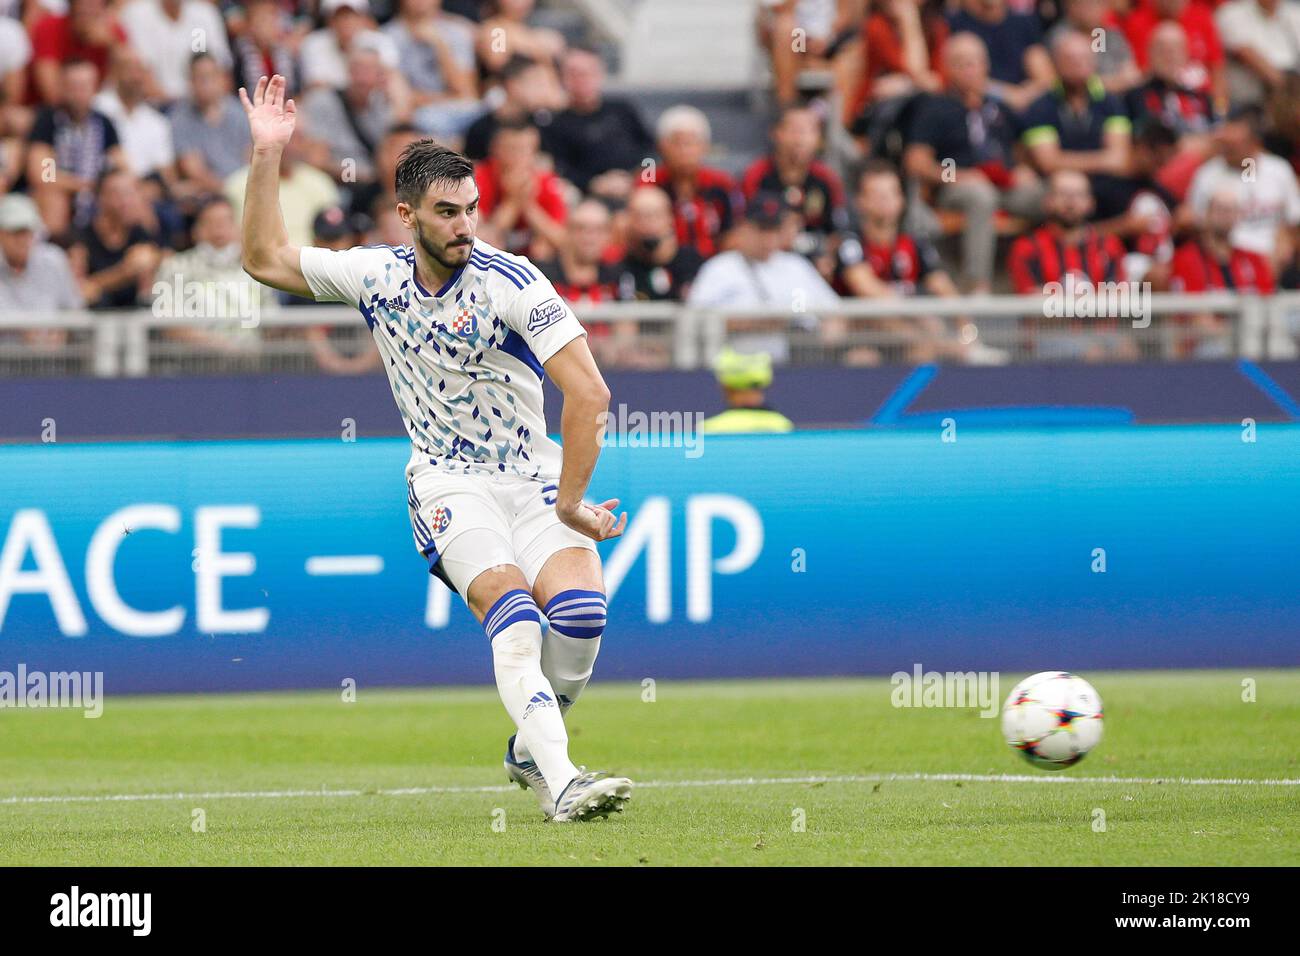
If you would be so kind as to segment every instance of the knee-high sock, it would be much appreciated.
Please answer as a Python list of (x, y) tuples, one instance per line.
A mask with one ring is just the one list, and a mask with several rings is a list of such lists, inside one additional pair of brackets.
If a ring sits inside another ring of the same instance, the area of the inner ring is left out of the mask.
[(542, 668), (559, 696), (562, 710), (566, 711), (576, 700), (590, 679), (607, 619), (606, 597), (599, 591), (572, 589), (561, 592), (550, 600), (543, 611), (550, 625), (542, 647)]
[[(550, 626), (543, 640), (541, 659), (542, 670), (556, 692), (562, 713), (567, 713), (589, 680), (599, 651), (607, 614), (606, 600), (603, 594), (597, 591), (570, 589), (555, 595), (544, 610)], [(529, 757), (527, 746), (517, 738), (514, 747), (515, 758), (525, 762)]]
[(501, 700), (517, 727), (516, 753), (521, 742), (544, 776), (552, 793), (557, 797), (578, 772), (567, 753), (568, 738), (556, 693), (541, 669), (542, 639), (539, 610), (533, 598), (525, 591), (518, 589), (506, 593), (493, 606), (484, 618), (483, 625), (492, 643), (495, 677)]

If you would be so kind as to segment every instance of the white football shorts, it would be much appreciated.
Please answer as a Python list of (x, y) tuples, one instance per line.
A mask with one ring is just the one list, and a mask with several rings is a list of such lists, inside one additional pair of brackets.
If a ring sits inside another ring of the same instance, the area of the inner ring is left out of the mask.
[(495, 473), (452, 474), (432, 468), (420, 469), (408, 476), (408, 508), (417, 549), (427, 557), (431, 571), (465, 599), (471, 583), (481, 572), (500, 565), (517, 565), (531, 588), (544, 565), (553, 554), (568, 547), (596, 551), (594, 541), (563, 524), (555, 514), (556, 481)]

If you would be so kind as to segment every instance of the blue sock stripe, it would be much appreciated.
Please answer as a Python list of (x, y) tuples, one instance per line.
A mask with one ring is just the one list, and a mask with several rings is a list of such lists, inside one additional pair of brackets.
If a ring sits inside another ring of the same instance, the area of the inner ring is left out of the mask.
[(559, 635), (572, 638), (589, 639), (600, 637), (607, 623), (607, 605), (605, 595), (596, 591), (573, 589), (557, 594), (546, 606), (545, 613), (552, 630)]
[(535, 602), (529, 593), (521, 589), (515, 589), (501, 596), (488, 611), (483, 620), (483, 626), (490, 640), (499, 632), (519, 622), (529, 620), (540, 624), (540, 613)]
[(606, 597), (602, 592), (589, 590), (571, 589), (559, 593), (550, 600), (545, 607), (544, 612), (549, 614), (551, 610), (556, 608), (560, 603), (578, 599), (586, 599), (597, 602), (603, 605), (606, 603)]
[(519, 610), (531, 608), (535, 610), (535, 605), (525, 596), (513, 596), (506, 600), (497, 603), (484, 619), (484, 627), (491, 635), (499, 629), (497, 623)]

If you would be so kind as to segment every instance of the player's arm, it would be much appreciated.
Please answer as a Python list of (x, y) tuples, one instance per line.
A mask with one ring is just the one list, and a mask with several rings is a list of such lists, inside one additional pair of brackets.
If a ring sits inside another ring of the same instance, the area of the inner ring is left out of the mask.
[(616, 520), (614, 512), (620, 502), (613, 498), (598, 505), (588, 505), (583, 500), (599, 456), (610, 394), (591, 353), (585, 336), (580, 335), (568, 342), (545, 363), (545, 370), (563, 394), (561, 425), (563, 457), (555, 508), (557, 515), (566, 525), (597, 541), (621, 535), (626, 525), (626, 513)]
[(242, 264), (246, 272), (261, 283), (310, 299), (314, 297), (300, 267), (301, 248), (290, 244), (279, 203), (280, 164), (283, 151), (292, 135), (296, 119), (296, 107), (292, 99), (284, 101), (285, 79), (277, 74), (268, 81), (266, 77), (261, 78), (251, 100), (244, 88), (239, 89), (240, 98), (249, 120), (253, 146), (243, 206), (242, 241)]

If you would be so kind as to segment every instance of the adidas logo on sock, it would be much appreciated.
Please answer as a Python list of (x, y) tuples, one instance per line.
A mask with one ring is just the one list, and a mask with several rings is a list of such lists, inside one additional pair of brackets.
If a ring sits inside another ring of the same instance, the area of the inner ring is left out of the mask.
[(530, 698), (530, 702), (524, 711), (521, 719), (527, 719), (535, 709), (547, 707), (555, 707), (556, 703), (551, 697), (544, 692), (539, 691)]

